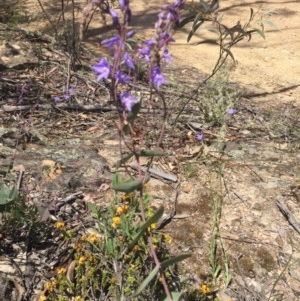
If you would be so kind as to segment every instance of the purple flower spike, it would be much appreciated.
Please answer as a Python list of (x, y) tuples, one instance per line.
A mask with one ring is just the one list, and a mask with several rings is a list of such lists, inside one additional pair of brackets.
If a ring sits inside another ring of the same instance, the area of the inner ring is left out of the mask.
[(129, 0), (121, 0), (119, 1), (121, 9), (122, 10), (124, 10), (127, 5), (129, 4)]
[(115, 36), (109, 39), (106, 39), (101, 42), (101, 44), (105, 46), (110, 50), (111, 50), (115, 47), (114, 46), (119, 44), (120, 40), (120, 36)]
[(108, 79), (108, 78), (110, 74), (110, 67), (109, 63), (106, 58), (102, 58), (99, 63), (93, 66), (92, 69), (98, 76), (97, 79), (97, 81), (100, 81), (104, 79)]
[(134, 37), (135, 31), (133, 30), (131, 30), (127, 32), (126, 36), (127, 38), (131, 38), (133, 35)]
[(155, 66), (151, 71), (151, 82), (159, 89), (161, 85), (166, 83), (166, 79), (165, 78), (161, 72), (159, 66)]
[(173, 59), (169, 54), (168, 51), (167, 47), (166, 49), (165, 47), (162, 54), (163, 58), (163, 59), (165, 63), (171, 62)]
[(122, 84), (126, 84), (130, 82), (131, 81), (131, 77), (123, 73), (122, 71), (118, 70), (116, 76), (118, 82)]
[(231, 108), (227, 110), (226, 109), (226, 113), (229, 115), (232, 115), (236, 113), (238, 111), (235, 109)]
[(203, 134), (197, 133), (196, 135), (196, 139), (199, 140), (203, 140), (204, 139), (204, 135)]
[(118, 14), (114, 9), (110, 8), (109, 11), (109, 12), (111, 16), (113, 21), (113, 25), (117, 27), (119, 27), (120, 26), (119, 21)]
[(128, 110), (126, 111), (131, 111), (134, 104), (138, 103), (138, 100), (127, 92), (122, 92), (120, 96), (121, 98), (121, 102), (123, 106)]
[(134, 62), (130, 55), (129, 56), (128, 52), (125, 52), (123, 57), (126, 65), (128, 68), (129, 69), (133, 70), (135, 69)]

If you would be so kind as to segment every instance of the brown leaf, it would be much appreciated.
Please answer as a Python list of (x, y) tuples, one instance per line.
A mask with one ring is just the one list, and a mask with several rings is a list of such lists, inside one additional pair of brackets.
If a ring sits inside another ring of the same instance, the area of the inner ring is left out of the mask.
[(74, 260), (73, 260), (68, 267), (67, 271), (66, 276), (69, 282), (70, 281), (72, 284), (74, 280), (74, 274), (76, 265), (76, 261)]

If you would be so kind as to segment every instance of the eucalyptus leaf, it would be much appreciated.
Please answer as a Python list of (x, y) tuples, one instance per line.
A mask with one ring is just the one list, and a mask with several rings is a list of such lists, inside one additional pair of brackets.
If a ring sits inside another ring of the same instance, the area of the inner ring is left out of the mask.
[(270, 26), (277, 29), (278, 28), (277, 25), (272, 22), (268, 20), (261, 20), (261, 24)]
[(159, 157), (166, 156), (167, 156), (167, 153), (163, 152), (164, 151), (152, 150), (141, 150), (138, 154), (139, 156), (146, 157), (161, 156)]
[(197, 15), (197, 14), (194, 13), (189, 15), (181, 21), (179, 25), (180, 28), (185, 26), (187, 24), (195, 20), (195, 19)]
[(187, 42), (189, 42), (196, 31), (204, 22), (203, 21), (199, 21), (194, 27), (193, 25), (193, 28), (190, 32), (187, 39)]
[(112, 188), (117, 191), (119, 192), (123, 192), (128, 193), (138, 190), (141, 190), (143, 186), (143, 181), (141, 180), (134, 180), (136, 181), (131, 181), (115, 184), (113, 184)]
[(263, 38), (265, 39), (265, 35), (263, 30), (256, 28), (255, 31), (256, 32)]
[(190, 257), (191, 257), (191, 254), (184, 254), (174, 257), (170, 258), (166, 260), (161, 263), (161, 267), (164, 269), (171, 265), (173, 265)]

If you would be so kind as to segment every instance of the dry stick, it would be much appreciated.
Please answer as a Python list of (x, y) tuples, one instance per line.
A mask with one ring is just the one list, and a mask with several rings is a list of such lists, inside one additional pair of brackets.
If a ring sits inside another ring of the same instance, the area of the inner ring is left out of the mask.
[(57, 29), (56, 27), (51, 20), (50, 16), (48, 15), (43, 6), (41, 2), (39, 1), (41, 0), (38, 0), (38, 2), (45, 16), (49, 22), (55, 32), (55, 35), (57, 38), (58, 34)]
[(277, 200), (276, 203), (279, 208), (281, 212), (286, 218), (292, 227), (300, 234), (300, 224), (295, 218), (291, 212), (286, 206), (286, 205), (281, 202), (282, 201)]

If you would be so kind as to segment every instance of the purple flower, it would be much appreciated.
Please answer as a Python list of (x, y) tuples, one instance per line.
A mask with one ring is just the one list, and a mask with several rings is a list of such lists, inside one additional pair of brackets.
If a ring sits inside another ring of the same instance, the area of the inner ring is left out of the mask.
[(143, 59), (147, 62), (150, 62), (150, 54), (151, 48), (149, 46), (145, 46), (145, 47), (139, 49), (139, 52), (142, 58)]
[(175, 42), (175, 39), (172, 37), (171, 37), (167, 31), (165, 31), (161, 33), (159, 38), (160, 42), (160, 46), (164, 45), (162, 44), (167, 44), (171, 42)]
[(228, 115), (232, 115), (236, 113), (238, 111), (236, 109), (232, 108), (228, 109), (227, 108), (226, 112)]
[(109, 39), (106, 39), (101, 42), (101, 44), (105, 46), (109, 49), (111, 50), (115, 47), (114, 46), (119, 44), (120, 40), (120, 36), (115, 36)]
[(119, 1), (121, 9), (124, 10), (127, 5), (129, 4), (129, 0), (121, 0)]
[(135, 104), (139, 101), (138, 100), (127, 92), (125, 91), (126, 92), (122, 92), (120, 96), (122, 105), (129, 111), (131, 111), (134, 104)]
[(126, 65), (128, 68), (129, 69), (134, 70), (135, 68), (133, 60), (129, 54), (127, 53), (129, 52), (125, 52), (123, 57)]
[(159, 89), (161, 85), (166, 83), (166, 79), (165, 78), (161, 72), (159, 66), (155, 66), (151, 71), (151, 82)]
[(56, 102), (60, 102), (61, 100), (62, 99), (58, 96), (54, 97), (53, 96), (53, 100)]
[(148, 40), (146, 40), (146, 44), (150, 47), (151, 47), (155, 45), (155, 41), (152, 39)]
[(74, 90), (72, 88), (68, 88), (70, 89), (67, 89), (66, 93), (70, 95), (74, 94)]
[(109, 63), (106, 58), (102, 58), (99, 63), (98, 63), (92, 67), (92, 70), (98, 75), (97, 80), (97, 81), (101, 81), (103, 79), (108, 79), (108, 78), (110, 74), (110, 67)]
[(165, 47), (162, 53), (162, 56), (165, 63), (171, 62), (173, 59), (169, 54), (168, 51), (169, 50)]
[(200, 133), (197, 133), (196, 135), (196, 139), (199, 140), (203, 140), (204, 139), (204, 135)]
[(118, 70), (116, 75), (117, 81), (118, 82), (122, 84), (126, 84), (130, 82), (131, 78), (131, 77), (122, 72), (123, 71)]
[(114, 9), (110, 8), (109, 11), (109, 12), (111, 16), (113, 21), (113, 25), (117, 27), (121, 26), (120, 25), (119, 21), (118, 14)]
[(135, 31), (133, 30), (131, 30), (127, 32), (126, 36), (127, 38), (131, 38), (135, 33)]

